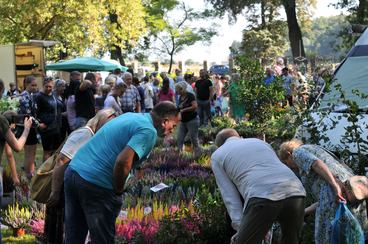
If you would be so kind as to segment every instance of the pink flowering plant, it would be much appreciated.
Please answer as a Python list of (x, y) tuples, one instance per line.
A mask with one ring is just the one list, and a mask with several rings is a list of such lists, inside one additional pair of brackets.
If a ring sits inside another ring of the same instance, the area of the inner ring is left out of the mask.
[(30, 225), (30, 230), (31, 234), (35, 235), (37, 237), (42, 237), (44, 232), (44, 220), (42, 219), (38, 220), (31, 220)]
[(136, 206), (123, 210), (117, 219), (116, 224), (116, 235), (119, 239), (121, 243), (152, 243), (155, 236), (160, 225), (160, 221), (166, 217), (164, 216), (170, 216), (174, 215), (182, 209), (187, 209), (194, 214), (194, 209), (191, 204), (187, 205), (186, 203), (182, 202), (178, 205), (173, 205), (169, 206), (164, 202), (153, 201), (152, 206), (144, 206), (142, 201), (138, 201)]
[[(153, 238), (157, 231), (160, 222), (151, 220), (137, 221), (133, 220), (126, 223), (118, 224), (116, 226), (116, 234), (118, 237), (122, 237), (127, 243), (130, 243), (134, 241), (134, 243), (145, 243), (149, 244), (153, 243)], [(140, 240), (139, 242), (137, 241)]]

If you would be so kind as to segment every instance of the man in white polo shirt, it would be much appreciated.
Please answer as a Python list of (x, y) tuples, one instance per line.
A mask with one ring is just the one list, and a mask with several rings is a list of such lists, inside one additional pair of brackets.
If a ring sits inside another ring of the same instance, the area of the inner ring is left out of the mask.
[(224, 129), (217, 134), (216, 139), (216, 144), (219, 148), (214, 152), (211, 158), (211, 166), (216, 178), (216, 182), (220, 189), (222, 197), (232, 221), (232, 226), (237, 232), (232, 239), (232, 243), (246, 244), (244, 243), (255, 244), (260, 243), (272, 225), (276, 221), (280, 223), (283, 235), (282, 239), (283, 243), (293, 244), (297, 244), (299, 239), (299, 234), (303, 224), (305, 191), (301, 183), (294, 173), (279, 160), (276, 154), (270, 145), (263, 141), (255, 138), (243, 139), (239, 135), (234, 129)]

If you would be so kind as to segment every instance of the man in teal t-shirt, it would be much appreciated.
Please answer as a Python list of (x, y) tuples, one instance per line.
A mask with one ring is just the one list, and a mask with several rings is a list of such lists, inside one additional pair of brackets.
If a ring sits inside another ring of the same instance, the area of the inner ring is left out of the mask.
[(64, 177), (65, 191), (65, 243), (84, 243), (88, 229), (91, 235), (92, 243), (114, 243), (115, 229), (115, 221), (120, 211), (122, 200), (122, 195), (125, 182), (131, 169), (138, 167), (147, 157), (155, 144), (157, 135), (166, 135), (171, 133), (173, 129), (180, 120), (180, 115), (174, 104), (170, 102), (165, 102), (157, 104), (150, 114), (132, 113), (126, 113), (112, 120), (103, 126), (90, 141), (83, 146), (77, 153), (70, 163)]

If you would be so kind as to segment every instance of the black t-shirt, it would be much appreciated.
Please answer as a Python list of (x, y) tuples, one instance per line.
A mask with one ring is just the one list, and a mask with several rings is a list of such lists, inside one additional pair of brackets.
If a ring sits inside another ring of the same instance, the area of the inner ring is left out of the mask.
[[(187, 96), (183, 99), (184, 98), (180, 97), (179, 104), (179, 108), (182, 109), (193, 106), (192, 105), (192, 102), (196, 100), (194, 95), (191, 93), (187, 92)], [(197, 113), (195, 109), (194, 111), (182, 112), (181, 115), (181, 121), (185, 123), (194, 119), (197, 117)]]
[(210, 87), (212, 87), (212, 82), (208, 79), (203, 79), (196, 81), (195, 85), (197, 94), (197, 99), (200, 100), (209, 100), (210, 98)]
[(81, 81), (75, 81), (71, 80), (69, 85), (66, 88), (64, 92), (65, 99), (66, 98), (67, 98), (72, 95), (75, 95), (76, 89), (79, 88), (80, 82)]
[(35, 96), (35, 100), (37, 107), (37, 118), (41, 123), (45, 123), (48, 126), (53, 125), (53, 127), (56, 127), (56, 125), (61, 125), (61, 114), (63, 106), (62, 102), (53, 95), (55, 94), (49, 95), (48, 95), (42, 92), (40, 92)]
[(76, 116), (78, 117), (82, 117), (88, 119), (90, 119), (95, 116), (95, 106), (94, 89), (90, 88), (88, 88), (84, 91), (80, 91), (79, 88), (76, 90), (75, 97), (75, 104)]

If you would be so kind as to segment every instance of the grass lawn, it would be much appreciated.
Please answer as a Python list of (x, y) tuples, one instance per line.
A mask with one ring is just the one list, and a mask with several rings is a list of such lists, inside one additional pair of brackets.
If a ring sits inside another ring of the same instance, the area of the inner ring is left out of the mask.
[[(24, 160), (24, 150), (22, 150), (22, 151), (18, 153), (13, 151), (14, 156), (16, 161), (18, 175), (22, 173), (22, 169)], [(37, 145), (36, 158), (36, 170), (42, 163), (43, 151), (41, 143)], [(7, 159), (5, 155), (5, 153), (3, 153), (2, 161), (2, 165), (3, 167), (7, 166)]]

